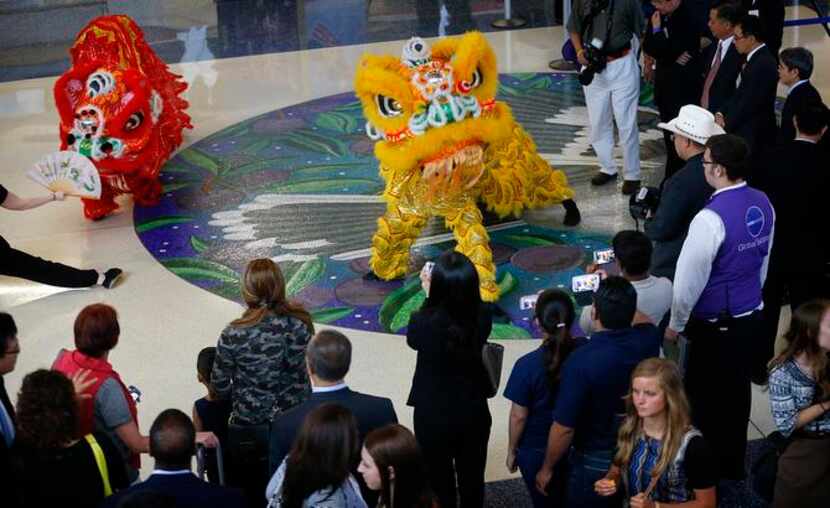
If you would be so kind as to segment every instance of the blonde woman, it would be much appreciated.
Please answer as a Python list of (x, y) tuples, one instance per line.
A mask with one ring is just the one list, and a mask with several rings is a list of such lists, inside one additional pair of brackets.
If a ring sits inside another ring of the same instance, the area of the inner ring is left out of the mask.
[(618, 450), (611, 468), (604, 478), (594, 483), (595, 491), (602, 496), (613, 496), (621, 489), (631, 508), (681, 507), (686, 508), (716, 508), (715, 486), (717, 482), (716, 463), (700, 432), (691, 426), (689, 406), (684, 390), (680, 372), (674, 363), (666, 359), (650, 358), (641, 362), (632, 373), (630, 391), (626, 399), (626, 414), (620, 429), (617, 445)]
[(250, 499), (261, 500), (269, 475), (267, 454), (270, 423), (275, 416), (305, 401), (311, 392), (305, 366), (305, 348), (314, 332), (311, 318), (307, 310), (286, 300), (285, 279), (278, 265), (269, 259), (255, 259), (247, 265), (240, 288), (247, 307), (240, 318), (233, 321), (224, 329), (218, 341), (211, 379), (217, 395), (232, 402), (232, 410), (228, 435), (230, 460), (228, 484), (244, 488)]

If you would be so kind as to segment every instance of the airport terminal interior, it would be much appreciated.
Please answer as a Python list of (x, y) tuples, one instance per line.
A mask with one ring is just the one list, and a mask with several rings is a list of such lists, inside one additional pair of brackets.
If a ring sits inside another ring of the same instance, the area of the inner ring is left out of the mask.
[[(598, 164), (588, 139), (588, 116), (582, 89), (573, 73), (552, 71), (547, 64), (560, 56), (564, 37), (560, 2), (541, 0), (138, 0), (125, 1), (21, 0), (0, 3), (0, 183), (20, 196), (39, 196), (46, 191), (25, 174), (37, 160), (61, 148), (53, 84), (70, 67), (69, 49), (77, 33), (95, 16), (126, 13), (140, 26), (150, 47), (188, 84), (184, 93), (193, 128), (185, 131), (182, 146), (161, 169), (162, 197), (157, 206), (140, 206), (124, 195), (117, 212), (96, 222), (84, 218), (81, 202), (73, 197), (26, 212), (1, 211), (0, 233), (16, 248), (41, 257), (84, 268), (122, 267), (125, 276), (116, 287), (71, 290), (0, 276), (0, 310), (11, 313), (18, 324), (21, 352), (15, 372), (4, 377), (8, 393), (15, 394), (25, 373), (50, 365), (62, 348), (73, 348), (73, 320), (83, 306), (104, 301), (119, 310), (121, 341), (109, 357), (125, 381), (141, 390), (138, 412), (141, 430), (146, 433), (153, 418), (166, 407), (189, 411), (204, 391), (196, 376), (196, 355), (203, 347), (215, 345), (222, 329), (242, 312), (238, 278), (250, 258), (271, 257), (287, 270), (290, 295), (311, 311), (317, 327), (343, 330), (355, 347), (347, 384), (354, 389), (391, 398), (402, 424), (412, 427), (412, 408), (406, 405), (416, 354), (407, 346), (404, 331), (409, 313), (420, 304), (415, 273), (403, 281), (386, 282), (366, 278), (371, 236), (384, 209), (383, 185), (354, 88), (355, 69), (364, 53), (399, 55), (406, 41), (417, 34), (431, 44), (442, 37), (479, 29), (495, 51), (499, 71), (499, 99), (508, 103), (546, 161), (567, 174), (583, 218), (578, 227), (564, 227), (562, 206), (527, 211), (520, 217), (500, 218), (485, 214), (508, 322), (497, 327), (494, 338), (505, 347), (503, 383), (516, 359), (538, 346), (540, 334), (519, 299), (546, 287), (568, 287), (572, 276), (583, 273), (592, 251), (608, 248), (614, 232), (635, 227), (619, 185), (590, 186)], [(819, 16), (811, 3), (788, 2), (782, 47), (804, 46), (815, 54), (816, 68), (811, 81), (826, 99), (830, 97), (830, 36), (822, 24), (806, 22)], [(488, 401), (493, 418), (486, 472), (489, 492), (517, 492), (491, 506), (530, 506), (522, 482), (505, 468), (509, 401), (499, 395)], [(643, 86), (638, 113), (644, 185), (659, 185), (666, 153), (651, 90)], [(443, 224), (433, 220), (424, 230), (410, 253), (414, 269), (454, 244)], [(754, 440), (773, 430), (767, 392), (755, 385), (748, 436)], [(505, 31), (492, 25), (505, 17), (505, 3), (522, 25)], [(142, 477), (151, 472), (150, 460), (143, 461)], [(781, 327), (788, 323), (789, 308), (784, 306)]]

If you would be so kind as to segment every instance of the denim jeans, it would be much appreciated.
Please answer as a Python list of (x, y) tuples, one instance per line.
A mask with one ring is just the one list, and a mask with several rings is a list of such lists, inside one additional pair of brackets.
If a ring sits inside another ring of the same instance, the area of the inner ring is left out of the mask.
[(604, 497), (597, 495), (594, 489), (594, 483), (605, 476), (610, 468), (613, 457), (613, 450), (608, 450), (584, 452), (572, 449), (569, 455), (570, 470), (566, 495), (566, 507), (571, 508), (606, 508), (619, 506), (620, 502), (618, 496)]

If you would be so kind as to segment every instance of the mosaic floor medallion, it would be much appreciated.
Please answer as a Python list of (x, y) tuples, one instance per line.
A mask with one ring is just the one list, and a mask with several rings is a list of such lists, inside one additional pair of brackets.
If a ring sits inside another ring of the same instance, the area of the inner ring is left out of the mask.
[[(403, 334), (410, 315), (425, 299), (416, 274), (423, 263), (454, 245), (451, 234), (433, 219), (412, 250), (410, 275), (406, 279), (389, 282), (366, 280), (370, 240), (385, 204), (378, 197), (383, 188), (373, 153), (373, 142), (366, 137), (360, 104), (352, 93), (344, 93), (273, 111), (225, 128), (179, 152), (163, 169), (164, 196), (158, 207), (135, 207), (135, 228), (142, 243), (168, 270), (203, 289), (239, 302), (239, 276), (249, 259), (268, 256), (279, 263), (286, 275), (288, 294), (311, 310), (315, 322), (374, 331)], [(493, 339), (514, 339), (540, 336), (532, 325), (531, 311), (519, 309), (519, 297), (553, 286), (569, 290), (571, 276), (582, 274), (595, 249), (607, 248), (610, 238), (575, 229), (556, 229), (527, 223), (519, 219), (493, 220), (487, 219), (502, 295), (499, 304), (512, 321), (494, 326)], [(541, 155), (566, 172), (572, 180), (588, 177), (597, 167), (588, 142), (587, 114), (581, 88), (573, 75), (527, 73), (501, 75), (499, 97), (510, 104), (518, 121), (533, 135)], [(660, 158), (663, 138), (655, 129), (657, 117), (647, 106), (640, 109), (643, 163)], [(643, 96), (641, 103), (648, 106), (651, 97)]]

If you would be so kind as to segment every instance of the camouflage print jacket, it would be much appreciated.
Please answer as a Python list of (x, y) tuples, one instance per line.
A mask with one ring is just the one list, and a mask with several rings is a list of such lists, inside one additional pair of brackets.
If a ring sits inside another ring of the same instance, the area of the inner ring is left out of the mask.
[(305, 349), (312, 335), (306, 325), (297, 318), (291, 317), (268, 315), (258, 324), (248, 327), (227, 326), (222, 333), (217, 344), (217, 352), (211, 378), (219, 397), (232, 399), (232, 418), (235, 424), (252, 425), (270, 422), (275, 416), (305, 401), (310, 396), (310, 385), (305, 367)]

